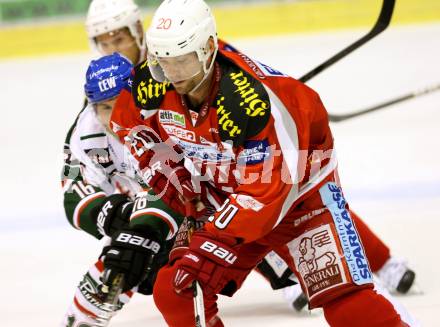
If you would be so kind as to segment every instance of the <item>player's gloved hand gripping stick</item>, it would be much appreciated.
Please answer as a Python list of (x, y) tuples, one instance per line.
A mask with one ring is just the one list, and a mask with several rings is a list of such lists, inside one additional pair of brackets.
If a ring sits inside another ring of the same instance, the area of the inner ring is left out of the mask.
[(105, 299), (103, 303), (102, 309), (106, 312), (98, 315), (97, 319), (98, 323), (96, 327), (107, 327), (113, 314), (118, 308), (118, 303), (119, 297), (122, 292), (124, 280), (124, 275), (121, 273), (117, 274), (110, 287), (106, 285), (103, 286), (103, 293), (107, 294)]

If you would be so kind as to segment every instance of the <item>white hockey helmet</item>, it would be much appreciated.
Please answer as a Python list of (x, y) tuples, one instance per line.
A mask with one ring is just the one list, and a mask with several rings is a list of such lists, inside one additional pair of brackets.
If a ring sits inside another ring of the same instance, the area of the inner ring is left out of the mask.
[(212, 68), (214, 61), (212, 61), (210, 66), (206, 67), (207, 62), (212, 53), (206, 47), (209, 39), (213, 38), (215, 46), (214, 53), (214, 58), (217, 52), (218, 46), (216, 24), (210, 8), (203, 0), (164, 0), (154, 14), (151, 24), (146, 33), (146, 42), (150, 59), (153, 56), (157, 58), (163, 58), (180, 57), (195, 52), (199, 61), (202, 63), (204, 73), (207, 74)]
[(86, 28), (89, 39), (92, 45), (97, 46), (95, 38), (100, 35), (122, 28), (127, 27), (132, 35), (134, 37), (139, 48), (143, 50), (145, 41), (142, 34), (138, 29), (138, 23), (142, 23), (140, 10), (133, 0), (93, 0), (90, 4), (87, 15), (86, 22)]

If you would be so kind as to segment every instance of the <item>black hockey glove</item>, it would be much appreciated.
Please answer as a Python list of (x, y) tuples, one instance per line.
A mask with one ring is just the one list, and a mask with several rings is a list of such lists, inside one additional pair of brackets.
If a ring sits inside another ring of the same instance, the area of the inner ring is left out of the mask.
[(102, 206), (96, 209), (96, 213), (92, 213), (96, 220), (96, 225), (98, 230), (101, 235), (106, 236), (111, 236), (117, 231), (128, 227), (129, 221), (133, 206), (133, 202), (129, 198), (129, 197), (123, 194), (115, 194), (108, 196)]
[(121, 273), (124, 275), (124, 283), (123, 292), (129, 290), (140, 283), (145, 279), (152, 268), (155, 255), (161, 250), (161, 243), (156, 233), (149, 229), (140, 230), (124, 229), (113, 233), (112, 240), (110, 246), (105, 247), (103, 260), (105, 269), (103, 274), (102, 281), (105, 285), (110, 286), (115, 277)]

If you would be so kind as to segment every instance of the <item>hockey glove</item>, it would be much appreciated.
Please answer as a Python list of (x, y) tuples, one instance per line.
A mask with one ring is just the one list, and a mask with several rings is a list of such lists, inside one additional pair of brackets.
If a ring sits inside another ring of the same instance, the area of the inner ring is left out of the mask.
[(101, 235), (111, 237), (113, 233), (121, 229), (128, 227), (129, 220), (132, 210), (133, 206), (133, 202), (129, 200), (128, 196), (121, 194), (114, 194), (107, 197), (102, 206), (96, 208), (96, 212), (92, 213), (92, 215), (96, 220), (96, 225), (98, 230)]
[[(202, 230), (194, 233), (192, 237), (188, 248), (179, 259), (175, 261), (176, 273), (173, 281), (173, 285), (177, 293), (181, 294), (188, 297), (192, 297), (192, 290), (189, 289), (195, 280), (200, 283), (204, 293), (209, 294), (218, 294), (223, 288), (227, 282), (224, 276), (229, 267), (237, 260), (237, 251), (233, 247), (236, 242), (234, 238), (227, 236), (220, 239), (214, 239), (212, 234)], [(176, 251), (175, 255), (182, 252)], [(176, 258), (170, 258), (171, 262)]]
[(124, 285), (123, 292), (131, 289), (141, 283), (147, 276), (153, 265), (154, 256), (161, 250), (161, 243), (156, 233), (149, 229), (139, 230), (126, 229), (118, 231), (113, 234), (110, 246), (106, 247), (104, 251), (104, 271), (102, 280), (105, 285), (110, 286), (115, 277), (121, 273), (124, 275)]

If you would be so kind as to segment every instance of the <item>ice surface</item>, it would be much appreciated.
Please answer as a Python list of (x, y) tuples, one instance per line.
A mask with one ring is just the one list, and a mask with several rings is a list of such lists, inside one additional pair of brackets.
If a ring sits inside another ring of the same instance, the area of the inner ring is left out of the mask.
[[(0, 174), (0, 252), (3, 299), (1, 313), (1, 325), (10, 327), (35, 326), (56, 326), (72, 298), (75, 285), (99, 253), (100, 244), (87, 235), (71, 228), (64, 217), (59, 179), (62, 162), (62, 149), (65, 135), (82, 105), (82, 84), (90, 55), (71, 56), (1, 61), (0, 65), (1, 115), (0, 141), (1, 147)], [(440, 169), (440, 92), (406, 102), (376, 113), (333, 125), (338, 152), (342, 182), (351, 205), (388, 244), (394, 254), (406, 257), (417, 273), (417, 283), (425, 293), (398, 297), (425, 326), (439, 326), (440, 292), (439, 233)], [(320, 93), (329, 111), (333, 113), (356, 110), (440, 81), (440, 24), (405, 27), (393, 27), (309, 83)], [(235, 41), (235, 45), (254, 58), (292, 75), (298, 77), (366, 32), (357, 31)], [(234, 299), (224, 298), (220, 299), (220, 313), (227, 326), (322, 326), (326, 323), (319, 311), (297, 315), (287, 308), (279, 292), (273, 292), (265, 281), (257, 275), (252, 275)], [(150, 297), (137, 295), (115, 320), (112, 326), (165, 326)]]

